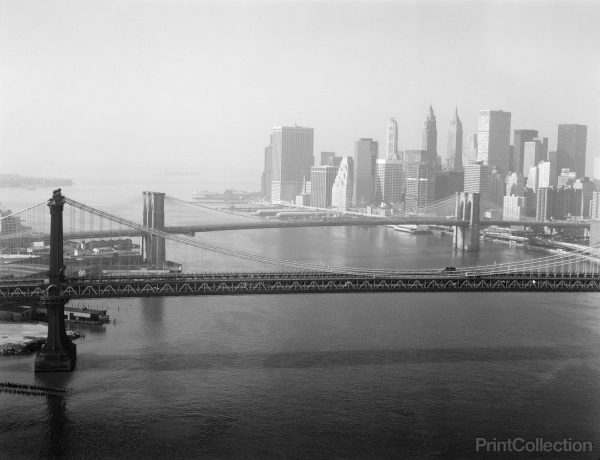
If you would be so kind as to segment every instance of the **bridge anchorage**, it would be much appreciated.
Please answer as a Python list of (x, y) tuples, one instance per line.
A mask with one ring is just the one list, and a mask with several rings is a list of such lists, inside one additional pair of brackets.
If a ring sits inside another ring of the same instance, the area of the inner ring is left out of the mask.
[(63, 212), (65, 200), (61, 193), (61, 189), (56, 189), (48, 203), (51, 215), (50, 230), (49, 281), (49, 286), (46, 290), (46, 294), (41, 298), (41, 303), (47, 307), (48, 334), (46, 342), (42, 347), (35, 360), (35, 372), (70, 371), (74, 369), (76, 358), (76, 347), (66, 335), (64, 315), (64, 307), (69, 299), (64, 295), (65, 269), (63, 258)]

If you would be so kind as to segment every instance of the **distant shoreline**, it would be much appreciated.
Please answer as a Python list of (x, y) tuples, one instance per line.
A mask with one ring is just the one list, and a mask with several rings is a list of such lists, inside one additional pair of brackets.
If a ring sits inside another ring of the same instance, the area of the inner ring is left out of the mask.
[(74, 181), (71, 179), (51, 178), (33, 177), (29, 177), (12, 174), (0, 174), (0, 188), (27, 188), (72, 186)]

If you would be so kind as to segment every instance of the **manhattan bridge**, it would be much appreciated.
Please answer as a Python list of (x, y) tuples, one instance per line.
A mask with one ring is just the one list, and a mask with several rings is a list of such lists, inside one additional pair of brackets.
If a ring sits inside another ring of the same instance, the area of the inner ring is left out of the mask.
[[(331, 265), (308, 260), (292, 260), (254, 253), (243, 249), (232, 241), (231, 245), (216, 244), (204, 237), (209, 232), (228, 231), (230, 235), (249, 229), (308, 227), (324, 226), (433, 225), (453, 229), (453, 249), (479, 251), (480, 230), (491, 225), (516, 225), (535, 228), (589, 228), (589, 224), (581, 222), (515, 222), (480, 219), (480, 194), (463, 192), (423, 207), (417, 214), (388, 217), (361, 216), (350, 213), (333, 218), (286, 221), (248, 216), (237, 221), (207, 224), (203, 218), (204, 207), (182, 201), (158, 192), (143, 192), (142, 221), (136, 222), (64, 196), (59, 188), (50, 199), (2, 217), (0, 236), (0, 297), (2, 302), (27, 306), (37, 302), (46, 306), (48, 314), (48, 340), (36, 360), (36, 371), (72, 370), (75, 362), (75, 346), (65, 337), (64, 306), (70, 299), (115, 298), (131, 297), (371, 292), (480, 291), (600, 291), (600, 246), (576, 246), (567, 251), (516, 262), (465, 267), (443, 267), (414, 270), (404, 267), (398, 269)], [(175, 209), (179, 217), (185, 215), (191, 224), (175, 225), (168, 222), (169, 208)]]

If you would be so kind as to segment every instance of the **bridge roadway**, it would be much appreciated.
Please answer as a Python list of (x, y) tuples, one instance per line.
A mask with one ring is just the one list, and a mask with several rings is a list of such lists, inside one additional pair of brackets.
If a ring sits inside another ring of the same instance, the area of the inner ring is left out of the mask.
[[(408, 217), (386, 218), (362, 218), (318, 220), (283, 221), (272, 219), (239, 223), (217, 224), (203, 224), (172, 226), (166, 226), (164, 230), (168, 233), (177, 234), (192, 235), (196, 233), (235, 230), (269, 229), (274, 228), (295, 228), (333, 226), (365, 226), (388, 225), (428, 225), (451, 226), (468, 226), (470, 222), (453, 218), (437, 218), (413, 216)], [(541, 228), (546, 227), (553, 228), (590, 229), (589, 222), (550, 221), (546, 222), (527, 221), (481, 220), (481, 227), (495, 226), (523, 226), (533, 228)], [(85, 231), (66, 231), (63, 237), (67, 239), (112, 238), (117, 237), (142, 237), (142, 231), (133, 228), (126, 230), (112, 229)], [(36, 234), (39, 240), (49, 242), (49, 234)], [(14, 235), (14, 238), (22, 238), (25, 234)], [(10, 239), (12, 235), (5, 235), (3, 239)]]
[[(479, 274), (475, 272), (446, 272), (442, 270), (418, 273), (402, 273), (391, 275), (366, 275), (331, 273), (326, 272), (210, 274), (202, 274), (125, 277), (110, 277), (94, 279), (67, 279), (63, 287), (65, 297), (78, 299), (173, 296), (277, 294), (352, 293), (387, 292), (479, 292), (502, 291), (573, 292), (577, 291), (600, 292), (600, 274), (564, 273), (540, 273), (530, 272), (499, 274)], [(45, 280), (15, 280), (2, 282), (0, 286), (0, 298), (6, 301), (36, 301), (43, 297), (48, 286)]]

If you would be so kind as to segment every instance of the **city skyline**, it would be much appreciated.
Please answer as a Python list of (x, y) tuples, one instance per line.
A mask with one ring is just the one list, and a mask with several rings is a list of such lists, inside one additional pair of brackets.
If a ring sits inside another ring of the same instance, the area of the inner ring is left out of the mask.
[[(42, 3), (25, 0), (3, 2), (0, 20), (0, 127), (1, 168), (7, 172), (74, 176), (136, 172), (186, 171), (199, 174), (199, 181), (222, 180), (258, 185), (266, 132), (276, 125), (307, 125), (315, 128), (315, 151), (335, 151), (342, 156), (351, 154), (355, 139), (369, 137), (386, 142), (386, 120), (393, 116), (399, 124), (399, 149), (417, 149), (421, 145), (422, 115), (430, 103), (434, 107), (440, 132), (445, 132), (457, 105), (466, 137), (477, 132), (477, 113), (483, 109), (501, 109), (512, 113), (512, 129), (536, 129), (555, 149), (558, 123), (588, 125), (588, 176), (599, 153), (600, 99), (600, 51), (594, 46), (600, 39), (594, 19), (600, 7), (588, 2), (397, 2), (247, 3), (122, 1), (117, 4), (87, 1), (85, 5), (61, 1)], [(537, 78), (539, 66), (530, 66), (533, 54), (545, 70), (543, 79)], [(445, 139), (439, 138), (438, 151), (444, 150)]]

